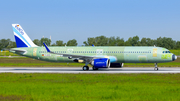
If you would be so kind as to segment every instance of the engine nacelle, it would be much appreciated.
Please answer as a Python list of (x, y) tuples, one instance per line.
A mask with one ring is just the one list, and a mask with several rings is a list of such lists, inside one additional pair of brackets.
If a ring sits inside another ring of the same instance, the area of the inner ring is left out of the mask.
[(110, 68), (122, 68), (124, 64), (125, 63), (111, 63), (110, 66)]
[(91, 63), (91, 65), (97, 68), (109, 68), (110, 66), (110, 60), (107, 58), (100, 58), (98, 59), (94, 59)]

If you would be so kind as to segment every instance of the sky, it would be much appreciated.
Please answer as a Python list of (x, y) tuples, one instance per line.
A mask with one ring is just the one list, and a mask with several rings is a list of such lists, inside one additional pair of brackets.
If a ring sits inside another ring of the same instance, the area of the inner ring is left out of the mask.
[(25, 31), (32, 40), (37, 39), (41, 39), (43, 36), (48, 38), (51, 36), (52, 43), (58, 40), (61, 40), (66, 43), (69, 40), (76, 39), (79, 45), (83, 45), (83, 42), (87, 40), (88, 37), (95, 37), (103, 35), (107, 37), (113, 36), (123, 38), (126, 40), (130, 37), (138, 35), (140, 39), (144, 37), (153, 39), (157, 39), (159, 37), (169, 37), (176, 41), (180, 41), (180, 0), (0, 0), (0, 39), (10, 39), (13, 41), (15, 41), (11, 24), (20, 24)]

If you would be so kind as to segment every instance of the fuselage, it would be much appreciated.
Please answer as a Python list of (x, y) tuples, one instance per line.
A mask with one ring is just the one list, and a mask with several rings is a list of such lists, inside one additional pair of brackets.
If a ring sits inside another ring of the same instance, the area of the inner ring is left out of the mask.
[[(115, 62), (120, 63), (155, 63), (170, 62), (175, 60), (176, 56), (169, 52), (170, 51), (166, 49), (161, 47), (153, 47), (143, 46), (139, 47), (133, 46), (116, 46), (118, 47), (110, 46), (106, 46), (102, 47), (98, 46), (94, 47), (90, 46), (86, 47), (73, 47), (69, 46), (65, 47), (66, 46), (60, 47), (54, 46), (56, 47), (49, 47), (50, 50), (56, 53), (69, 54), (79, 55), (88, 56), (102, 57), (109, 58), (111, 63)], [(46, 51), (45, 47), (30, 47), (26, 48), (13, 48), (13, 50), (22, 50), (26, 52), (14, 52), (18, 54), (36, 59), (47, 61), (58, 62), (74, 62), (73, 59), (69, 59), (68, 57), (64, 57), (60, 55), (55, 54), (51, 54)]]

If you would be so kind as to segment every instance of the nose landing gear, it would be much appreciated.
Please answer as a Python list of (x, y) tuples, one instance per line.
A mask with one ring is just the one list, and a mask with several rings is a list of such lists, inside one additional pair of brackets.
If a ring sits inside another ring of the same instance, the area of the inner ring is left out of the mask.
[(158, 71), (157, 63), (155, 63), (155, 67), (154, 70), (157, 71)]

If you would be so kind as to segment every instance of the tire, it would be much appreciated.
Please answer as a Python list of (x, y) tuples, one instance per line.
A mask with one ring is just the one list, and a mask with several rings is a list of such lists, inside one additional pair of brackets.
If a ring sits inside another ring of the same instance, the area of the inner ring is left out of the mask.
[(156, 67), (153, 69), (156, 71), (158, 71), (158, 68)]
[(98, 68), (95, 68), (93, 65), (93, 70), (98, 70)]
[(83, 66), (82, 70), (83, 69), (85, 71), (89, 70), (89, 67), (87, 66)]

